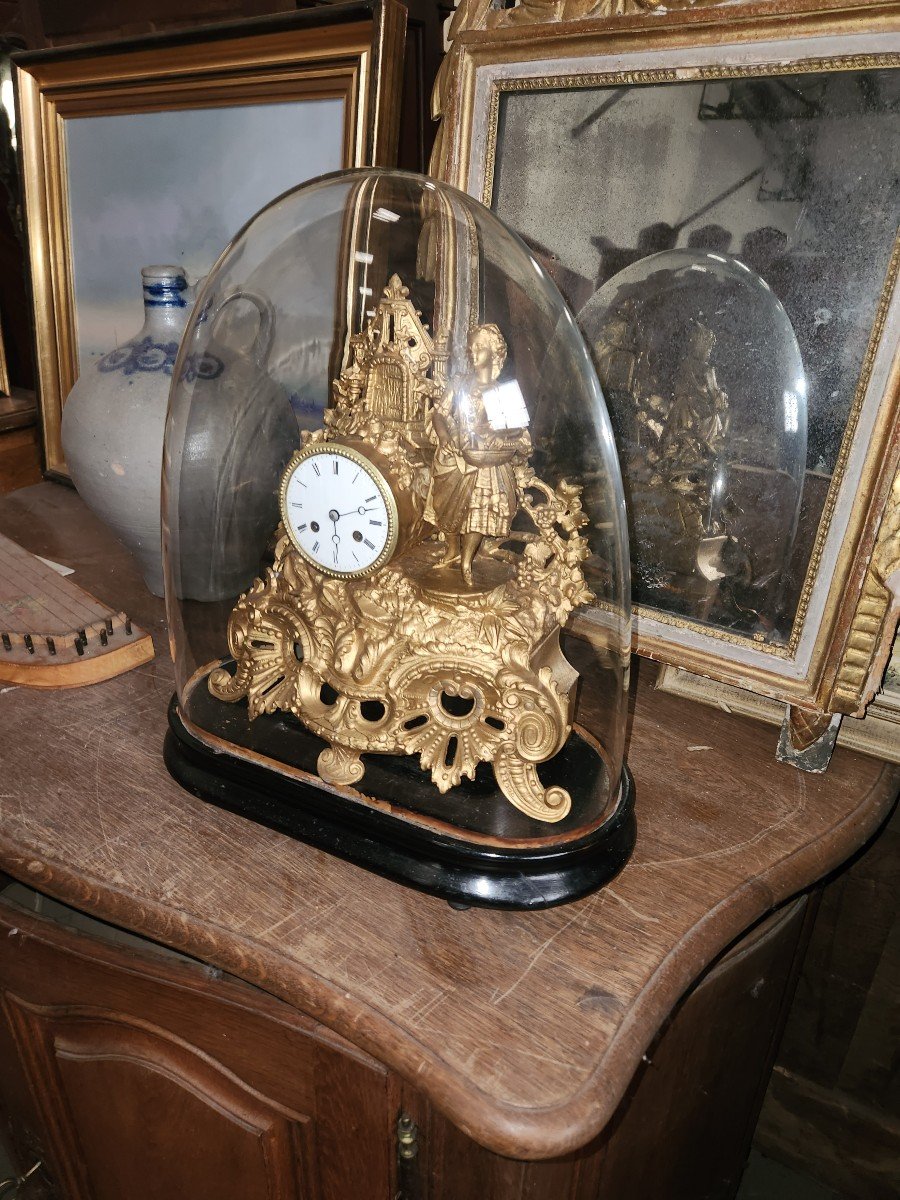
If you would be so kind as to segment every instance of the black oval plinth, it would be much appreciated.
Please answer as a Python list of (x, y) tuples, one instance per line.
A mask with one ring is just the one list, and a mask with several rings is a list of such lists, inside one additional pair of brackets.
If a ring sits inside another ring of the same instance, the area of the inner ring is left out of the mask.
[(499, 849), (467, 838), (463, 829), (457, 837), (422, 827), (391, 813), (366, 806), (305, 780), (289, 777), (260, 764), (226, 752), (214, 752), (184, 726), (174, 697), (169, 708), (170, 729), (164, 744), (164, 760), (171, 775), (189, 791), (208, 802), (327, 851), (395, 881), (463, 905), (515, 909), (539, 909), (572, 901), (600, 888), (619, 872), (631, 855), (636, 836), (633, 780), (624, 764), (616, 810), (603, 824), (584, 837), (539, 847)]

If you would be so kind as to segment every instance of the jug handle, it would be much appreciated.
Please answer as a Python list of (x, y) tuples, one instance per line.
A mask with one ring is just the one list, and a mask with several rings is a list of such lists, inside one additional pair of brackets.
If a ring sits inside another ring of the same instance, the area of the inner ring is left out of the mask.
[(264, 368), (270, 352), (275, 330), (275, 310), (270, 301), (257, 293), (247, 290), (239, 289), (223, 299), (213, 315), (212, 320), (213, 325), (217, 322), (226, 306), (239, 300), (245, 300), (255, 307), (259, 315), (259, 325), (251, 351), (258, 367)]

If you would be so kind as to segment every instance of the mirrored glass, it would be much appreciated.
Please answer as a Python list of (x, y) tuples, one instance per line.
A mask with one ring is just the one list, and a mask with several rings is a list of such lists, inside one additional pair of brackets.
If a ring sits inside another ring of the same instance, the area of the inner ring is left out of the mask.
[(807, 380), (797, 341), (786, 313), (767, 283), (739, 260), (718, 253), (674, 250), (646, 257), (614, 276), (578, 315), (590, 343), (610, 410), (622, 462), (631, 531), (633, 594), (637, 601), (768, 640), (783, 640), (791, 625), (784, 613), (784, 591), (797, 528), (807, 446)]

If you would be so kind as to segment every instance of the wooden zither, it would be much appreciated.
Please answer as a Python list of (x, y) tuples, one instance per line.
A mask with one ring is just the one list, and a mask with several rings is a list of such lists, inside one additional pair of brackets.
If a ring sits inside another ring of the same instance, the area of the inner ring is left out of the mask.
[(0, 535), (0, 682), (43, 688), (57, 688), (81, 686), (109, 679), (153, 658), (152, 637), (133, 623), (125, 613), (112, 610), (14, 542)]

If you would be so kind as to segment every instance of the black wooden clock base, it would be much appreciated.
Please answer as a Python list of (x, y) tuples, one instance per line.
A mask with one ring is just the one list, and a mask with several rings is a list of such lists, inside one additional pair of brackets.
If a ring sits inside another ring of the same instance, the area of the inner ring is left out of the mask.
[(214, 751), (187, 729), (174, 698), (169, 709), (170, 728), (163, 748), (167, 769), (180, 784), (205, 801), (310, 844), (398, 882), (443, 898), (456, 905), (535, 910), (575, 900), (605, 885), (624, 867), (635, 843), (634, 784), (624, 765), (617, 806), (604, 823), (582, 837), (525, 848), (488, 846), (461, 831), (458, 837), (432, 830), (302, 779), (294, 778), (236, 754)]

